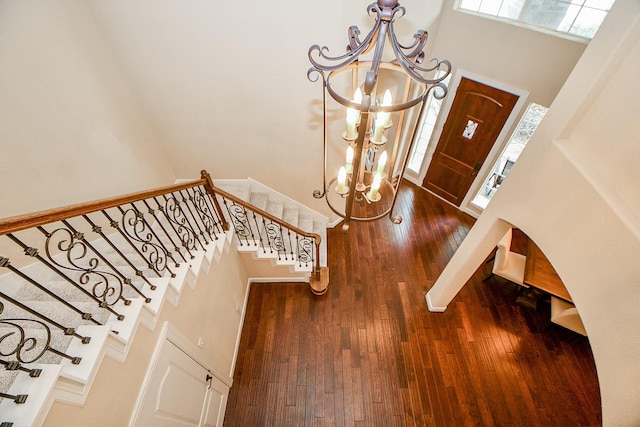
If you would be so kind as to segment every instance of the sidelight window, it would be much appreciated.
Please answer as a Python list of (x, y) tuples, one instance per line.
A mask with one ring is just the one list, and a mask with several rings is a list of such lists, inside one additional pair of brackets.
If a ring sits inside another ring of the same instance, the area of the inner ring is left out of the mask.
[(549, 108), (531, 102), (507, 144), (502, 154), (494, 166), (491, 172), (472, 202), (476, 206), (484, 209), (487, 205), (508, 174)]

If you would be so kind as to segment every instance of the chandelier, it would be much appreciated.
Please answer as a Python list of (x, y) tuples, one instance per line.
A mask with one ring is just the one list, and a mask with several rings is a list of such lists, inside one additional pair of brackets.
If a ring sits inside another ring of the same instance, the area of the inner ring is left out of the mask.
[[(406, 10), (395, 0), (378, 0), (367, 7), (368, 15), (375, 15), (374, 26), (364, 39), (360, 40), (360, 30), (355, 26), (349, 27), (347, 51), (339, 56), (329, 56), (329, 48), (312, 45), (307, 53), (312, 66), (307, 73), (309, 80), (315, 82), (321, 78), (323, 83), (323, 134), (324, 150), (323, 189), (314, 191), (314, 198), (324, 198), (332, 211), (344, 219), (343, 230), (348, 231), (350, 221), (372, 221), (388, 216), (396, 225), (402, 221), (402, 217), (393, 213), (399, 186), (416, 136), (419, 120), (429, 95), (441, 100), (448, 92), (443, 80), (451, 73), (450, 61), (432, 59), (428, 65), (423, 65), (425, 55), (423, 51), (427, 41), (427, 31), (419, 30), (414, 36), (415, 41), (406, 46), (398, 42), (394, 29), (394, 18), (404, 16)], [(385, 57), (384, 47), (390, 45), (393, 56)]]

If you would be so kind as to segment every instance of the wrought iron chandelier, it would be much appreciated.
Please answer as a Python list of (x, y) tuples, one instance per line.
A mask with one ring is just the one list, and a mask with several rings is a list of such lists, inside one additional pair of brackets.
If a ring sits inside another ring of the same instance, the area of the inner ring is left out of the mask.
[[(398, 42), (394, 29), (395, 16), (404, 17), (405, 9), (395, 0), (378, 0), (367, 7), (368, 15), (375, 14), (375, 23), (368, 35), (361, 41), (358, 26), (349, 27), (346, 53), (339, 56), (329, 56), (327, 47), (311, 46), (307, 54), (312, 65), (307, 74), (310, 81), (314, 82), (321, 78), (323, 83), (323, 134), (324, 150), (323, 189), (314, 191), (315, 198), (324, 198), (332, 211), (344, 219), (343, 230), (348, 231), (350, 221), (372, 221), (388, 216), (396, 225), (402, 221), (402, 217), (393, 213), (400, 182), (417, 133), (418, 121), (430, 93), (439, 100), (447, 95), (447, 88), (443, 81), (451, 72), (451, 63), (446, 60), (432, 59), (428, 66), (423, 66), (427, 32), (423, 30), (416, 32), (413, 43), (407, 46)], [(392, 48), (393, 57), (383, 61), (384, 49), (387, 44)], [(345, 119), (332, 120), (336, 115)], [(339, 148), (332, 140), (339, 140)], [(328, 173), (335, 170), (338, 174)]]

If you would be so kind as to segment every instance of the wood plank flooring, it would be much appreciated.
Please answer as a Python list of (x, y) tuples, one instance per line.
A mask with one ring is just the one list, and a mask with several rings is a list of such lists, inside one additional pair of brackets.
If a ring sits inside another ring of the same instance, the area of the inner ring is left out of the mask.
[(306, 285), (293, 283), (255, 284), (251, 289), (233, 383), (223, 426), (601, 426), (600, 393), (589, 341), (548, 322), (550, 308), (543, 300), (536, 310), (516, 305), (517, 288), (498, 278), (482, 281), (490, 271), (490, 263), (481, 267), (444, 313), (429, 313), (424, 297), (475, 221), (416, 186), (403, 182), (397, 208), (405, 220), (397, 226), (386, 219), (372, 223), (353, 224), (345, 236), (339, 226), (328, 233), (330, 284), (327, 295), (314, 297)]

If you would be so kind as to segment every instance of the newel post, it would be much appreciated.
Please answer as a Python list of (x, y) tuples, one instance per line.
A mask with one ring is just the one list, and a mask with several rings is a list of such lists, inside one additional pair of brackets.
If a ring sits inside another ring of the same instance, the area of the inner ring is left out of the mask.
[(215, 187), (213, 183), (212, 179), (210, 175), (206, 170), (201, 170), (201, 179), (205, 180), (205, 188), (210, 195), (214, 203), (215, 208), (220, 218), (222, 223), (222, 227), (224, 231), (228, 231), (230, 227), (223, 213), (215, 194)]

